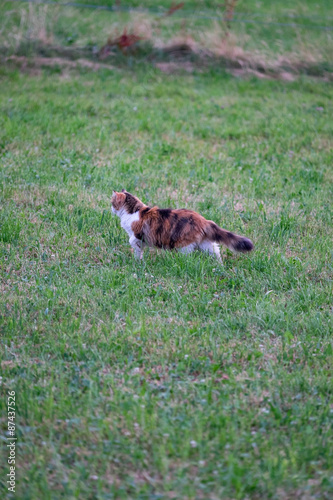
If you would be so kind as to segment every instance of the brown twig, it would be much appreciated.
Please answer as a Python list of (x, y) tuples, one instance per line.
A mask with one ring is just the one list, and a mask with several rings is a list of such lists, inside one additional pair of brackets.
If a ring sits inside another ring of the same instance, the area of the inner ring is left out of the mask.
[(184, 2), (183, 2), (176, 4), (173, 1), (169, 9), (166, 13), (165, 16), (170, 16), (176, 11), (182, 8), (183, 8), (184, 4)]

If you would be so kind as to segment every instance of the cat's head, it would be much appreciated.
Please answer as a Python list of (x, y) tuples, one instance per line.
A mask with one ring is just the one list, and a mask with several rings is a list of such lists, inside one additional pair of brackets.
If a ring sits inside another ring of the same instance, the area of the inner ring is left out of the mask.
[(126, 197), (124, 190), (122, 190), (122, 192), (113, 191), (112, 197), (111, 200), (111, 209), (113, 213), (117, 214), (124, 206), (125, 201)]
[(144, 205), (138, 198), (123, 189), (121, 192), (114, 191), (111, 200), (111, 208), (112, 212), (118, 215), (122, 212), (126, 212), (128, 214), (132, 214), (140, 210)]

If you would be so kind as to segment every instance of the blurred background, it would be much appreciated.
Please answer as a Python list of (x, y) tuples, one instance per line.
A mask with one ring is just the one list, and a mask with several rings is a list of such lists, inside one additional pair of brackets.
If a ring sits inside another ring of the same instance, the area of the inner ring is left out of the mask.
[(192, 65), (224, 65), (238, 74), (245, 71), (254, 72), (259, 76), (267, 73), (276, 74), (302, 72), (323, 76), (333, 68), (333, 3), (328, 0), (285, 1), (249, 0), (190, 0), (183, 2), (159, 0), (141, 2), (136, 0), (83, 0), (76, 2), (17, 0), (1, 1), (0, 42), (2, 56), (18, 64), (24, 63), (24, 57), (61, 57), (64, 61), (35, 60), (34, 65), (69, 64), (77, 59), (114, 64), (131, 64), (148, 60), (159, 66), (162, 71), (169, 72), (178, 68), (170, 61), (181, 65), (190, 72)]

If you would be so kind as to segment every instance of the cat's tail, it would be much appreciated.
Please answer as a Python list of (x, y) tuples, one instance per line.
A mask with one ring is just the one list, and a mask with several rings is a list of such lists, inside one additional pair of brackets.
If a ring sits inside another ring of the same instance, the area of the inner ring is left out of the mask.
[(233, 252), (242, 252), (242, 253), (251, 251), (253, 248), (253, 244), (251, 240), (245, 237), (237, 235), (229, 231), (225, 230), (221, 228), (216, 224), (212, 221), (208, 221), (208, 223), (205, 229), (206, 238), (211, 241), (219, 244), (223, 244)]

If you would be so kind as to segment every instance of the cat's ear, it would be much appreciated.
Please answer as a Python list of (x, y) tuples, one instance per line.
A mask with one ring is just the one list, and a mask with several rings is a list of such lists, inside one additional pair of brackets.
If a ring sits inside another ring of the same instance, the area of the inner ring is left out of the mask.
[(121, 192), (124, 193), (127, 191), (124, 189), (123, 188)]

